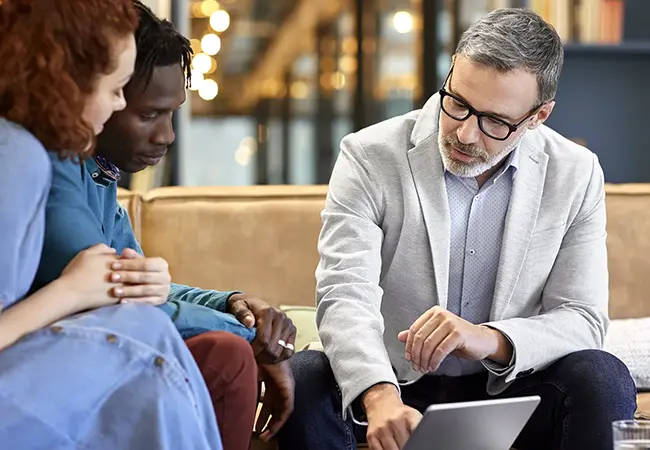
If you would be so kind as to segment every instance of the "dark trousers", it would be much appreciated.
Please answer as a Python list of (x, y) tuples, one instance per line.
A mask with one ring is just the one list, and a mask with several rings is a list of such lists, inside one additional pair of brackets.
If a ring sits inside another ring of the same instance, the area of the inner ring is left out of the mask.
[(186, 344), (196, 361), (206, 383), (215, 411), (224, 450), (249, 450), (258, 398), (258, 370), (251, 345), (244, 339), (228, 332), (221, 331), (205, 332), (186, 340)]
[[(570, 354), (544, 370), (514, 381), (504, 393), (491, 398), (486, 392), (487, 373), (454, 378), (446, 377), (426, 376), (414, 384), (402, 387), (402, 396), (404, 403), (421, 411), (431, 404), (538, 395), (543, 399), (516, 441), (514, 446), (519, 450), (553, 449), (564, 450), (612, 450), (611, 421), (632, 418), (636, 409), (636, 391), (634, 383), (625, 365), (612, 355), (601, 351), (588, 350)], [(347, 421), (342, 419), (341, 399), (328, 361), (323, 352), (308, 351), (296, 353), (292, 361), (296, 385), (296, 400), (293, 414), (279, 435), (279, 450), (338, 450), (355, 450), (357, 442), (365, 442), (365, 427), (354, 424), (348, 413)]]

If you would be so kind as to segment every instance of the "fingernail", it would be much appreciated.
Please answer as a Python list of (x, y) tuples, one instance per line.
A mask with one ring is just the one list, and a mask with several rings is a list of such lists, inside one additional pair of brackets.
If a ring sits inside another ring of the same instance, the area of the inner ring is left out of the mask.
[(419, 367), (415, 364), (412, 365), (414, 371), (419, 371)]
[(405, 359), (408, 361), (411, 361), (411, 355), (410, 353), (406, 353), (405, 355)]
[(114, 294), (119, 297), (120, 296), (123, 294), (123, 289), (118, 287), (117, 286), (114, 290)]
[(121, 275), (118, 273), (113, 273), (111, 277), (112, 281), (115, 282), (119, 282), (121, 279)]
[(118, 270), (122, 268), (122, 267), (121, 263), (117, 262), (113, 262), (111, 266), (112, 269)]
[(126, 304), (129, 302), (127, 301), (128, 300), (122, 299), (120, 300), (120, 304)]

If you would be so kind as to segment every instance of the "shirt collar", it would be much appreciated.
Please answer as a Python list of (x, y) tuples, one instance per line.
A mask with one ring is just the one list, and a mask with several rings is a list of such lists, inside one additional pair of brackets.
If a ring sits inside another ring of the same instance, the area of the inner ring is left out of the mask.
[(120, 174), (119, 169), (113, 164), (105, 158), (99, 155), (95, 155), (94, 159), (98, 167), (102, 172), (106, 176), (114, 181), (119, 181), (121, 177)]
[(96, 184), (106, 187), (119, 180), (119, 170), (117, 173), (117, 179), (114, 172), (111, 172), (110, 168), (104, 166), (107, 164), (105, 159), (98, 161), (96, 156), (88, 159), (83, 162), (88, 173)]

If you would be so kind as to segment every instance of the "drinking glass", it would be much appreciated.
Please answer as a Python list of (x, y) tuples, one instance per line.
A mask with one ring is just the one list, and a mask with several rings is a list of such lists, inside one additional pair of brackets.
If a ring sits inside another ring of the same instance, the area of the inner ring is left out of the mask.
[(617, 421), (613, 422), (613, 432), (614, 450), (650, 450), (650, 420), (625, 420), (623, 421)]

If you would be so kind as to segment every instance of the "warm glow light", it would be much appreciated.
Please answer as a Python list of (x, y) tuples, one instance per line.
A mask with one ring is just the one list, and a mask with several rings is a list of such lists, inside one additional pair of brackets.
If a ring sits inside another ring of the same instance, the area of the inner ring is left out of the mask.
[(203, 52), (209, 55), (215, 55), (220, 52), (221, 46), (221, 41), (220, 37), (215, 34), (211, 33), (204, 36), (201, 41), (201, 48)]
[(334, 88), (335, 89), (339, 90), (343, 88), (345, 86), (346, 82), (346, 78), (344, 74), (340, 72), (334, 72), (336, 73), (332, 74), (332, 79), (331, 83)]
[(348, 55), (344, 55), (339, 60), (339, 64), (340, 70), (345, 73), (349, 74), (353, 73), (357, 71), (357, 60), (353, 57)]
[(219, 91), (219, 87), (216, 81), (210, 79), (206, 79), (200, 84), (198, 92), (200, 97), (204, 100), (208, 101), (213, 100), (217, 96)]
[(206, 17), (210, 16), (214, 13), (219, 10), (220, 6), (216, 0), (204, 0), (201, 4), (201, 10), (202, 14)]
[(250, 162), (252, 157), (257, 150), (257, 143), (254, 138), (250, 137), (245, 137), (240, 143), (235, 153), (235, 160), (239, 165), (243, 166), (247, 166)]
[(199, 72), (196, 70), (192, 70), (191, 72), (190, 83), (190, 90), (194, 91), (198, 91), (199, 88), (204, 80), (204, 76), (203, 73)]
[(203, 73), (207, 73), (211, 69), (213, 60), (210, 56), (204, 53), (198, 53), (193, 57), (192, 62), (192, 67), (199, 72)]
[(229, 28), (230, 24), (230, 16), (227, 11), (223, 10), (218, 10), (213, 13), (210, 17), (210, 24), (213, 29), (217, 32), (224, 32)]
[(409, 12), (405, 11), (399, 11), (394, 14), (393, 19), (393, 26), (398, 33), (405, 34), (411, 32), (413, 28), (413, 17)]
[(190, 42), (192, 50), (194, 54), (197, 54), (201, 52), (201, 41), (197, 39), (191, 39)]
[(217, 62), (214, 58), (210, 58), (210, 60), (211, 64), (209, 69), (204, 73), (206, 74), (211, 74), (215, 72), (217, 68)]
[(291, 84), (290, 89), (290, 95), (294, 98), (302, 99), (306, 98), (309, 94), (309, 88), (307, 84), (303, 81), (296, 81)]

